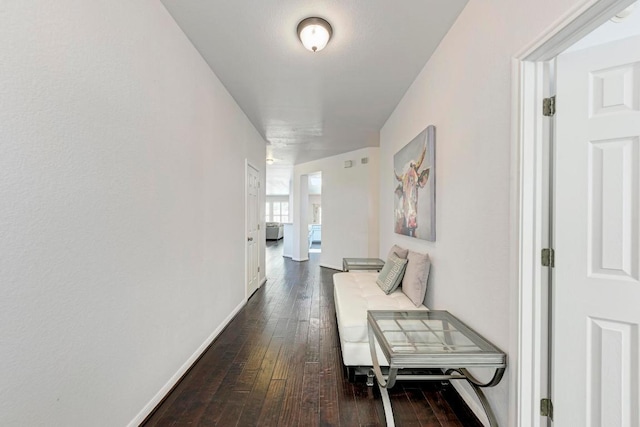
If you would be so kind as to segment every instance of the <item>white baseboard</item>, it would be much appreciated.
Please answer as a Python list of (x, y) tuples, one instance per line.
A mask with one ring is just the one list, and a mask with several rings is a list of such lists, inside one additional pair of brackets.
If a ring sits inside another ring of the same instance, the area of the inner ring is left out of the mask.
[(295, 258), (292, 258), (293, 261), (300, 262), (304, 262), (309, 260), (308, 256), (307, 258), (303, 258), (299, 259)]
[(236, 315), (246, 304), (248, 300), (244, 299), (223, 321), (193, 354), (187, 360), (178, 370), (156, 394), (134, 418), (128, 425), (128, 427), (138, 427), (145, 419), (171, 390), (193, 364)]
[[(477, 399), (474, 392), (469, 388), (471, 387), (466, 381), (462, 380), (453, 380), (449, 382), (454, 386), (454, 387), (461, 397), (480, 421), (485, 427), (489, 427), (489, 422), (483, 408), (481, 404)], [(464, 383), (467, 386), (463, 386)]]
[(318, 264), (322, 267), (323, 267), (335, 270), (342, 271), (343, 271), (343, 267), (341, 266), (339, 267), (331, 265), (324, 263), (323, 263)]
[(264, 279), (263, 277), (259, 286), (260, 287), (264, 285), (267, 281), (267, 277), (265, 275)]

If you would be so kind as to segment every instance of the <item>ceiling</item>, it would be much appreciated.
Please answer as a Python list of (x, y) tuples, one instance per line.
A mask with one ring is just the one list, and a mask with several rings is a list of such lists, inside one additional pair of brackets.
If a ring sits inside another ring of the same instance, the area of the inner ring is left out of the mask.
[[(267, 142), (267, 157), (273, 157), (277, 164), (297, 164), (380, 144), (378, 132), (465, 5), (467, 0), (342, 0), (259, 0), (247, 1), (225, 0), (161, 0), (165, 6)], [(301, 20), (310, 16), (319, 16), (328, 20), (333, 28), (333, 36), (325, 50), (315, 53), (306, 50), (297, 38), (296, 27)]]
[(265, 195), (289, 195), (290, 191), (290, 181), (292, 177), (293, 167), (289, 165), (278, 164), (280, 165), (273, 164), (275, 165), (267, 165), (266, 170), (266, 188)]
[[(290, 191), (290, 182), (293, 172), (293, 167), (289, 165), (268, 165), (266, 169), (266, 195), (289, 195)], [(308, 175), (308, 194), (313, 195), (321, 195), (322, 191), (322, 172), (317, 172)]]

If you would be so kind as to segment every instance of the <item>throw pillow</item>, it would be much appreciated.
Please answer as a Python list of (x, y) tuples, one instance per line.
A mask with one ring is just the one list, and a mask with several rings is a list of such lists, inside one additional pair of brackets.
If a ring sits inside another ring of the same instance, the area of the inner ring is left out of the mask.
[(395, 253), (397, 257), (401, 258), (402, 259), (407, 259), (408, 251), (407, 249), (402, 248), (397, 245), (394, 245), (391, 249), (388, 255), (388, 257), (389, 257)]
[(407, 260), (398, 257), (393, 253), (388, 259), (380, 273), (376, 281), (379, 287), (387, 294), (389, 294), (397, 289), (401, 282), (407, 264)]
[(409, 250), (407, 258), (407, 265), (403, 280), (402, 281), (402, 290), (417, 308), (423, 303), (426, 293), (428, 276), (430, 268), (430, 260), (428, 254), (420, 254)]

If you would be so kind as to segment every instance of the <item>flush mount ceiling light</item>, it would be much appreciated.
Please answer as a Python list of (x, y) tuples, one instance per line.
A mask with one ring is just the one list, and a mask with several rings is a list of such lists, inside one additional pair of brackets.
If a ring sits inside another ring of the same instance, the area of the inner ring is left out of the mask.
[(332, 35), (332, 26), (325, 20), (318, 17), (310, 17), (301, 21), (298, 25), (297, 29), (298, 35), (303, 45), (310, 51), (315, 52), (322, 50), (328, 43)]
[(268, 165), (272, 165), (274, 163), (274, 159), (272, 158), (266, 158), (266, 164)]

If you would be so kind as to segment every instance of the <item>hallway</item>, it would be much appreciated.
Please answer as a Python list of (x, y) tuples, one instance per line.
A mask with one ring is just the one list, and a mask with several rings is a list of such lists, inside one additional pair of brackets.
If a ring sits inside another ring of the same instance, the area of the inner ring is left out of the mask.
[[(268, 281), (250, 299), (247, 304), (146, 422), (146, 426), (218, 425), (223, 426), (314, 426), (384, 426), (384, 416), (379, 392), (366, 386), (364, 381), (349, 383), (343, 373), (333, 300), (332, 277), (335, 271), (318, 266), (318, 254), (310, 254), (310, 262), (297, 263), (282, 257), (282, 240), (267, 242), (266, 264)], [(461, 403), (452, 387), (440, 388), (440, 382), (421, 383), (401, 382), (390, 393), (397, 426), (480, 426), (478, 422)]]

